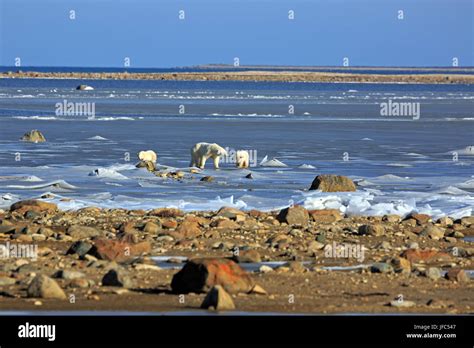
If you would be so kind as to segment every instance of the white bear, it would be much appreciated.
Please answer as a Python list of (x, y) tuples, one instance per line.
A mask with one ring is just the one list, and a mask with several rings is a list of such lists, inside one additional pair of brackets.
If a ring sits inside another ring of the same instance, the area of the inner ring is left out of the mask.
[(239, 168), (248, 168), (249, 166), (249, 155), (248, 151), (243, 150), (239, 150), (237, 151), (236, 152), (236, 167)]
[(148, 150), (146, 151), (140, 151), (138, 154), (138, 158), (142, 161), (148, 161), (154, 163), (156, 163), (157, 159), (157, 154), (152, 150)]
[(226, 156), (228, 155), (227, 151), (216, 143), (209, 143), (201, 142), (194, 145), (191, 149), (191, 160), (190, 167), (198, 167), (203, 169), (208, 158), (213, 157), (215, 170), (219, 168), (219, 164), (220, 156)]

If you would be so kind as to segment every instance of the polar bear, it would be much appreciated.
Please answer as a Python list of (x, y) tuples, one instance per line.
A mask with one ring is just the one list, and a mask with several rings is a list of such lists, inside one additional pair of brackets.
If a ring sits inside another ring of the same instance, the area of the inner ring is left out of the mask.
[(227, 151), (216, 143), (209, 143), (201, 142), (194, 145), (191, 149), (191, 158), (190, 167), (198, 167), (203, 169), (208, 158), (213, 157), (215, 170), (219, 168), (219, 164), (220, 156), (226, 156), (228, 155)]
[(138, 156), (139, 160), (147, 162), (145, 161), (148, 161), (154, 163), (158, 162), (157, 161), (157, 154), (152, 150), (148, 150), (146, 151), (140, 151), (138, 154)]
[(249, 155), (248, 151), (243, 150), (239, 150), (237, 151), (236, 152), (236, 167), (239, 168), (248, 168), (249, 166)]

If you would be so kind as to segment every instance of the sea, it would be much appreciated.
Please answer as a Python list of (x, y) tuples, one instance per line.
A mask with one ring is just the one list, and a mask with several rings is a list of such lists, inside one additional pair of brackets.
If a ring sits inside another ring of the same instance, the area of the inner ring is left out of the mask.
[[(6, 209), (19, 199), (40, 198), (57, 203), (63, 209), (77, 209), (88, 206), (109, 208), (148, 209), (160, 207), (177, 207), (186, 211), (218, 209), (222, 206), (233, 206), (242, 209), (276, 210), (299, 203), (310, 209), (338, 209), (349, 215), (372, 215), (421, 213), (457, 218), (472, 215), (474, 207), (474, 86), (461, 84), (340, 83), (118, 80), (38, 79), (0, 78), (0, 208)], [(247, 169), (237, 169), (231, 155), (221, 159), (221, 169), (215, 170), (210, 159), (202, 172), (193, 174), (189, 169), (191, 147), (198, 142), (217, 143), (230, 151), (248, 150), (252, 165)], [(357, 183), (357, 192), (325, 193), (309, 189), (314, 178), (321, 174), (347, 175)], [(141, 168), (136, 168), (138, 151), (151, 150), (157, 152), (159, 168), (163, 171), (182, 171), (186, 174), (181, 180), (159, 177)], [(34, 129), (40, 130), (48, 140), (44, 144), (19, 141), (23, 134)], [(80, 84), (90, 85), (94, 90), (80, 91), (75, 89)], [(407, 69), (398, 73), (425, 73), (425, 70)], [(215, 177), (213, 182), (200, 181), (205, 176)], [(51, 71), (55, 69), (37, 68), (32, 71)], [(54, 71), (79, 71), (65, 68)]]

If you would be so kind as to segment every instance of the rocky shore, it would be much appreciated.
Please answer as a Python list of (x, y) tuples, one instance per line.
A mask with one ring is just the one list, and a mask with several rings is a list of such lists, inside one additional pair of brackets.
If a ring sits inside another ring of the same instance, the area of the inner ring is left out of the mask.
[(104, 72), (98, 73), (76, 72), (44, 72), (20, 71), (10, 71), (0, 74), (0, 78), (42, 78), (104, 80), (104, 79), (121, 80), (160, 80), (183, 81), (256, 81), (279, 82), (331, 82), (354, 83), (416, 83), (439, 84), (474, 84), (474, 75), (464, 74), (374, 74), (352, 73), (316, 72), (286, 71), (251, 71), (229, 72), (187, 72), (165, 73), (132, 73), (124, 72), (108, 73)]
[(380, 217), (344, 216), (337, 210), (308, 210), (298, 205), (274, 212), (242, 211), (226, 206), (218, 211), (185, 212), (172, 208), (160, 208), (147, 211), (141, 210), (86, 208), (75, 211), (62, 211), (53, 203), (35, 200), (16, 202), (8, 211), (0, 211), (0, 310), (52, 310), (179, 311), (205, 313), (210, 310), (299, 313), (473, 313), (473, 284), (466, 270), (471, 270), (474, 247), (464, 238), (474, 235), (474, 216), (453, 220), (447, 217), (434, 221), (428, 215), (412, 214), (406, 217), (391, 215)]

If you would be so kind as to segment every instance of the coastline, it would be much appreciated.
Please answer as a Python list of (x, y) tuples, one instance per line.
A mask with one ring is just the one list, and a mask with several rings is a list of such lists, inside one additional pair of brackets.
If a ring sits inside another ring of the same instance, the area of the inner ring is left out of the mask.
[(474, 75), (464, 74), (374, 74), (348, 73), (314, 72), (282, 71), (252, 71), (230, 72), (184, 72), (152, 73), (104, 72), (100, 73), (92, 72), (58, 72), (8, 71), (0, 75), (0, 79), (18, 78), (57, 79), (118, 80), (152, 80), (175, 81), (225, 81), (270, 82), (291, 82), (314, 83), (393, 83), (416, 84), (474, 84)]
[[(183, 302), (172, 286), (172, 280), (188, 259), (213, 258), (220, 262), (231, 259), (246, 270), (251, 280), (260, 286), (259, 291), (237, 292), (231, 295), (238, 312), (313, 313), (440, 313), (459, 314), (472, 313), (470, 298), (474, 285), (467, 271), (472, 270), (473, 247), (463, 237), (474, 236), (474, 216), (454, 220), (445, 217), (434, 221), (426, 214), (412, 214), (404, 218), (394, 215), (379, 217), (354, 216), (348, 217), (335, 210), (320, 210), (308, 211), (298, 206), (277, 212), (243, 211), (232, 208), (222, 208), (218, 211), (184, 212), (171, 207), (148, 210), (106, 209), (90, 207), (74, 211), (60, 211), (55, 204), (42, 201), (22, 201), (12, 205), (9, 211), (0, 212), (0, 245), (37, 245), (39, 255), (35, 260), (0, 258), (2, 290), (0, 310), (50, 311), (109, 310), (120, 311), (179, 312), (202, 311), (199, 307), (205, 296), (205, 291), (185, 293)], [(74, 304), (64, 299), (39, 298), (29, 295), (29, 285), (38, 274), (53, 278), (67, 296), (74, 295)], [(130, 284), (105, 284), (104, 276), (112, 269), (120, 271)], [(351, 246), (353, 253), (343, 251)]]

